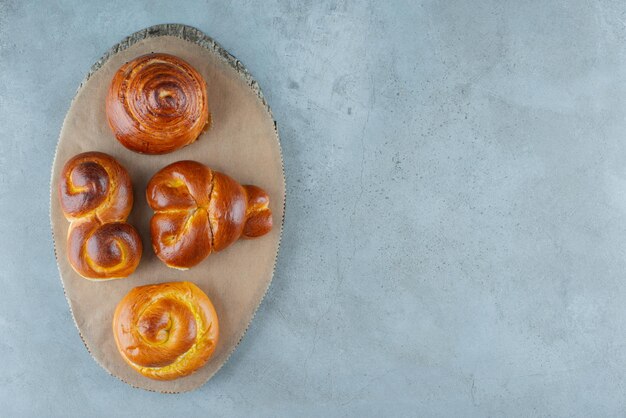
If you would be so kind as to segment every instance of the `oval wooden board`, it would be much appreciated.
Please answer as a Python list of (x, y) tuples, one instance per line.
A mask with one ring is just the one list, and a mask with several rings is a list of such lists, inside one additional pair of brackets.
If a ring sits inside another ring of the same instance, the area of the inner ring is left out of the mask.
[[(60, 275), (75, 322), (88, 350), (99, 364), (112, 374), (130, 385), (148, 390), (173, 393), (191, 390), (200, 386), (210, 379), (227, 360), (243, 336), (271, 282), (281, 237), (285, 199), (285, 184), (280, 144), (272, 115), (258, 86), (239, 61), (197, 29), (182, 25), (159, 25), (142, 30), (130, 36), (114, 47), (95, 65), (78, 90), (64, 121), (52, 169), (51, 188), (51, 222)], [(158, 170), (173, 162), (186, 159), (196, 160), (231, 176), (241, 183), (258, 185), (268, 191), (275, 226), (269, 234), (254, 240), (241, 240), (220, 253), (213, 254), (197, 266), (187, 271), (171, 270), (156, 258), (150, 245), (149, 224), (152, 213), (146, 202), (145, 191), (148, 180)], [(126, 149), (115, 139), (107, 124), (105, 114), (105, 95), (114, 73), (125, 62), (149, 52), (163, 52), (179, 56), (195, 67), (207, 80), (209, 104), (213, 119), (213, 127), (190, 146), (163, 156), (141, 155)], [(85, 280), (75, 273), (67, 261), (65, 245), (69, 223), (64, 218), (60, 208), (56, 188), (60, 171), (67, 160), (74, 155), (86, 151), (102, 151), (115, 157), (129, 172), (133, 183), (135, 204), (128, 221), (139, 229), (145, 250), (136, 273), (125, 279), (99, 282)], [(205, 366), (190, 376), (172, 381), (157, 381), (146, 378), (134, 371), (123, 361), (116, 348), (111, 329), (112, 314), (117, 303), (132, 287), (168, 281), (193, 281), (213, 300), (220, 322), (220, 340), (214, 355)]]

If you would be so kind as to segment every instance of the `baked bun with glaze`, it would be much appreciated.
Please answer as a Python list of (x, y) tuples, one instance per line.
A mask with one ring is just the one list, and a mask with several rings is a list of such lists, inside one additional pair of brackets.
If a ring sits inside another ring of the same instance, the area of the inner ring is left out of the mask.
[(126, 277), (133, 273), (140, 261), (143, 247), (140, 237), (136, 229), (126, 221), (133, 204), (132, 185), (127, 171), (112, 156), (99, 152), (87, 152), (75, 156), (66, 163), (62, 170), (58, 185), (59, 200), (65, 217), (71, 222), (68, 232), (67, 243), (67, 252), (69, 261), (74, 270), (82, 277), (95, 280), (102, 280)]
[(148, 204), (156, 212), (151, 221), (151, 233), (152, 245), (156, 255), (169, 267), (187, 269), (199, 263), (212, 252), (221, 251), (241, 237), (252, 238), (262, 236), (272, 229), (272, 214), (269, 208), (269, 197), (265, 191), (256, 186), (247, 185), (243, 186), (225, 174), (213, 170), (195, 161), (179, 161), (164, 168), (155, 174), (148, 183), (146, 192)]
[(149, 378), (159, 380), (172, 380), (192, 373), (204, 365), (213, 354), (219, 338), (219, 326), (216, 312), (208, 296), (194, 284), (189, 282), (173, 282), (137, 287), (131, 290), (118, 304), (113, 317), (113, 333), (119, 352), (127, 363), (136, 371)]
[(168, 153), (194, 142), (210, 124), (210, 115), (208, 107), (206, 83), (202, 76), (189, 64), (180, 58), (167, 54), (153, 53), (141, 56), (123, 65), (114, 75), (106, 100), (106, 113), (109, 125), (118, 141), (127, 148), (138, 153), (151, 154), (161, 154)]

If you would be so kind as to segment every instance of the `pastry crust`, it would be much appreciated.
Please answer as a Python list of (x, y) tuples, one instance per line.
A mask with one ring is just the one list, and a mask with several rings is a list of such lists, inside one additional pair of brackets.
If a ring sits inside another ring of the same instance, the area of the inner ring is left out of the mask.
[(136, 371), (149, 378), (159, 380), (170, 380), (191, 374), (204, 365), (213, 354), (219, 338), (219, 326), (217, 314), (208, 296), (192, 282), (171, 282), (160, 284), (137, 287), (131, 290), (118, 304), (113, 317), (113, 331), (118, 350), (126, 362)]
[(58, 185), (58, 190), (62, 211), (71, 224), (68, 231), (67, 244), (67, 253), (70, 264), (77, 273), (87, 279), (102, 280), (127, 277), (135, 270), (140, 260), (143, 247), (138, 233), (133, 226), (125, 222), (132, 208), (133, 202), (132, 185), (127, 171), (111, 156), (98, 152), (88, 152), (74, 156), (63, 166)]
[(111, 83), (106, 100), (106, 111), (108, 122), (115, 136), (125, 147), (136, 152), (147, 154), (161, 154), (168, 153), (194, 142), (210, 124), (210, 116), (207, 98), (206, 84), (202, 76), (190, 65), (180, 58), (168, 54), (156, 53), (141, 56), (123, 65), (116, 73)]
[(168, 166), (156, 173), (148, 183), (146, 194), (148, 203), (155, 212), (151, 222), (152, 245), (156, 255), (171, 268), (187, 269), (197, 264), (208, 256), (211, 252), (223, 250), (241, 237), (252, 238), (261, 236), (269, 232), (273, 226), (268, 194), (259, 187), (248, 185), (243, 186), (225, 174), (213, 171), (209, 168), (195, 161), (179, 161)]

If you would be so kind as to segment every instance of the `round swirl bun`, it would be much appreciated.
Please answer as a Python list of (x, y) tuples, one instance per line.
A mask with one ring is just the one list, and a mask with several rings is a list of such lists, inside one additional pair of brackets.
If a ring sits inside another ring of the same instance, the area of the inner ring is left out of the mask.
[(199, 263), (211, 253), (223, 250), (241, 237), (252, 238), (262, 236), (272, 229), (272, 213), (269, 207), (269, 198), (266, 192), (257, 186), (247, 185), (243, 186), (225, 174), (213, 170), (195, 161), (179, 161), (164, 168), (155, 174), (149, 182), (146, 191), (148, 204), (156, 212), (151, 221), (151, 236), (153, 249), (158, 257), (170, 267), (181, 269), (187, 269)]
[(71, 158), (65, 165), (61, 173), (58, 188), (61, 206), (65, 216), (71, 223), (68, 233), (67, 250), (69, 262), (76, 272), (84, 278), (100, 280), (126, 277), (134, 271), (139, 263), (142, 252), (142, 242), (136, 229), (125, 221), (131, 211), (133, 203), (132, 185), (127, 171), (111, 156), (98, 152), (87, 152)]
[(168, 153), (194, 142), (205, 128), (210, 125), (210, 115), (207, 101), (206, 84), (202, 76), (191, 66), (180, 58), (168, 54), (154, 53), (139, 57), (123, 65), (116, 73), (110, 86), (106, 101), (106, 111), (109, 124), (116, 138), (128, 149), (144, 154), (161, 154)]
[(146, 377), (158, 380), (170, 380), (191, 374), (205, 364), (214, 352), (219, 336), (219, 326), (216, 312), (210, 300), (205, 293), (194, 284), (189, 282), (173, 282), (161, 284), (143, 286), (132, 289), (118, 304), (113, 317), (113, 332), (118, 349), (125, 361), (134, 369)]

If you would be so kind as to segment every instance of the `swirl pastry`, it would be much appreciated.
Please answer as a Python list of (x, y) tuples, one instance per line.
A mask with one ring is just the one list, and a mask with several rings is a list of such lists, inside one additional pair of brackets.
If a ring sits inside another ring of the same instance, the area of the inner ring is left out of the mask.
[(222, 250), (241, 237), (250, 238), (261, 236), (269, 232), (272, 227), (272, 214), (269, 208), (269, 196), (259, 187), (249, 185), (243, 186), (225, 174), (213, 171), (200, 163), (192, 161), (180, 161), (167, 166), (155, 174), (149, 182), (146, 193), (148, 204), (156, 212), (151, 221), (151, 235), (153, 248), (157, 256), (170, 267), (181, 269), (187, 269), (199, 263), (212, 252)]
[(71, 223), (68, 233), (67, 246), (68, 259), (74, 270), (84, 278), (101, 280), (127, 277), (135, 270), (140, 261), (142, 250), (142, 242), (136, 229), (125, 221), (131, 211), (133, 203), (132, 185), (127, 171), (111, 156), (98, 152), (87, 152), (73, 157), (67, 162), (62, 170), (58, 186), (61, 207), (65, 216)]
[(206, 84), (202, 76), (186, 62), (179, 58), (171, 55), (154, 53), (139, 57), (123, 65), (114, 76), (106, 99), (106, 112), (109, 124), (117, 140), (130, 150), (147, 154), (161, 154), (168, 153), (194, 142), (205, 128), (210, 125), (210, 116), (207, 100)]
[(134, 369), (146, 377), (159, 380), (170, 380), (188, 375), (204, 365), (214, 352), (219, 336), (219, 326), (216, 312), (209, 298), (195, 284), (188, 282), (172, 282), (162, 284), (137, 287), (131, 290), (118, 304), (113, 317), (113, 333), (119, 351), (126, 362)]

